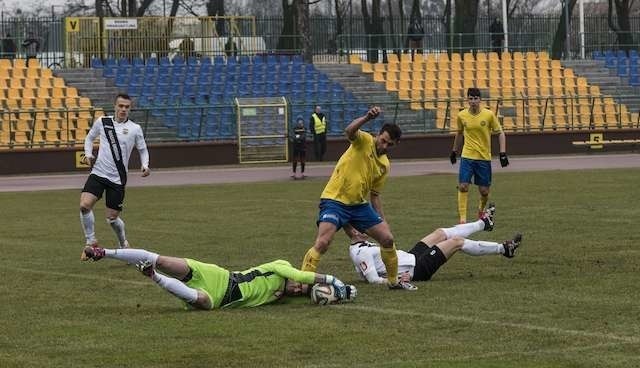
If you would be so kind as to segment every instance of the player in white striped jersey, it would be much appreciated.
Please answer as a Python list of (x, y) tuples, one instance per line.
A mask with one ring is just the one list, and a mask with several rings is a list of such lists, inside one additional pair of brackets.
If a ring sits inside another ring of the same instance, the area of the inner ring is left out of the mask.
[[(440, 228), (427, 235), (408, 252), (397, 250), (398, 258), (398, 279), (403, 282), (414, 281), (428, 281), (440, 267), (458, 251), (474, 256), (495, 255), (501, 254), (509, 259), (513, 257), (522, 240), (522, 234), (516, 234), (513, 239), (507, 240), (501, 243), (470, 240), (465, 237), (479, 231), (491, 231), (493, 227), (493, 218), (496, 206), (490, 203), (481, 219), (471, 223), (462, 224), (447, 228)], [(370, 283), (385, 283), (387, 279), (387, 274), (384, 264), (381, 259), (379, 246), (366, 240), (362, 234), (352, 232), (352, 243), (349, 249), (350, 256), (354, 264), (356, 271), (362, 279)]]
[[(134, 146), (138, 151), (141, 163), (141, 173), (142, 177), (150, 176), (149, 161), (149, 155), (141, 126), (128, 119), (132, 103), (131, 98), (125, 94), (118, 94), (115, 99), (114, 116), (102, 116), (95, 121), (85, 139), (83, 162), (91, 166), (92, 170), (83, 188), (80, 199), (80, 218), (87, 245), (97, 245), (98, 241), (95, 235), (93, 207), (98, 200), (106, 193), (106, 219), (116, 234), (120, 247), (125, 248), (129, 246), (126, 236), (124, 223), (120, 217), (124, 199), (129, 159)], [(99, 137), (100, 141), (97, 159), (93, 156), (93, 141)]]

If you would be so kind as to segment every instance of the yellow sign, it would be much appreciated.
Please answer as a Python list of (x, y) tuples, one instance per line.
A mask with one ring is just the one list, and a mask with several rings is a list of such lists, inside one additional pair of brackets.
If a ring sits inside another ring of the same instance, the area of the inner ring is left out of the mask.
[(79, 32), (80, 30), (80, 19), (76, 17), (69, 17), (65, 19), (65, 24), (66, 32)]
[(85, 155), (84, 151), (77, 151), (76, 150), (75, 155), (76, 168), (80, 169), (83, 168), (89, 168), (90, 166), (82, 162), (82, 160), (85, 156)]
[[(590, 139), (589, 141), (593, 143), (596, 142), (602, 142), (603, 140), (603, 134), (601, 133), (591, 133), (590, 135)], [(597, 145), (591, 144), (590, 147), (592, 149), (602, 149), (603, 147), (603, 145)]]

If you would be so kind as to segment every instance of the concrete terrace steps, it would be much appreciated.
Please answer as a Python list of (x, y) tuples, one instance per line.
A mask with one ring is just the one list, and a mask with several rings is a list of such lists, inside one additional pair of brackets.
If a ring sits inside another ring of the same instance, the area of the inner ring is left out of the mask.
[(315, 64), (316, 68), (325, 73), (333, 80), (340, 83), (347, 90), (353, 93), (356, 98), (366, 104), (380, 104), (385, 112), (385, 119), (388, 121), (395, 121), (406, 132), (424, 132), (425, 129), (431, 129), (435, 127), (435, 120), (432, 114), (428, 114), (427, 110), (412, 110), (408, 102), (399, 99), (396, 92), (387, 91), (384, 85), (373, 81), (373, 77), (362, 73), (360, 65), (344, 64)]
[[(93, 106), (104, 109), (106, 113), (112, 113), (114, 102), (114, 98), (118, 92), (122, 92), (122, 90), (114, 85), (112, 80), (107, 78), (102, 77), (102, 71), (94, 69), (65, 69), (61, 70), (54, 70), (55, 76), (64, 78), (66, 84), (76, 88), (81, 96), (85, 96), (91, 99)], [(176, 139), (176, 132), (165, 127), (164, 122), (153, 118), (148, 114), (142, 111), (135, 111), (135, 98), (134, 100), (134, 109), (130, 114), (131, 119), (142, 126), (145, 130), (145, 139), (148, 141), (159, 141)]]
[(615, 69), (610, 69), (606, 67), (604, 61), (596, 60), (564, 60), (561, 62), (564, 68), (572, 68), (577, 76), (581, 76), (586, 78), (590, 84), (599, 86), (602, 94), (612, 96), (618, 102), (626, 105), (630, 112), (640, 112), (640, 97), (636, 97), (640, 94), (640, 88), (633, 87), (629, 85), (627, 80), (618, 76)]

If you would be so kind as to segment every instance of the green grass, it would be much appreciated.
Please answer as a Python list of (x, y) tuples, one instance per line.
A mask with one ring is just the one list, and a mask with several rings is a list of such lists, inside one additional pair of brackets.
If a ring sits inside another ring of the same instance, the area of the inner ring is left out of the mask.
[[(516, 258), (454, 256), (430, 282), (420, 283), (416, 293), (397, 292), (359, 282), (349, 262), (345, 236), (339, 233), (319, 269), (359, 286), (360, 296), (354, 304), (323, 307), (309, 305), (304, 297), (253, 309), (187, 313), (178, 301), (126, 265), (110, 260), (87, 264), (78, 261), (83, 242), (78, 213), (79, 190), (25, 193), (0, 193), (1, 216), (0, 233), (0, 367), (296, 367), (640, 367), (640, 319), (638, 311), (640, 276), (640, 240), (638, 208), (640, 174), (638, 169), (495, 174), (492, 198), (498, 205), (495, 231), (475, 234), (476, 239), (504, 240), (519, 230), (525, 234), (523, 246)], [(128, 188), (124, 219), (131, 244), (169, 255), (193, 257), (237, 270), (282, 257), (297, 265), (314, 239), (318, 197), (325, 180), (232, 185)], [(436, 227), (452, 225), (457, 219), (454, 175), (391, 178), (382, 200), (399, 248), (409, 249), (415, 241)], [(103, 218), (104, 201), (96, 205), (97, 233), (103, 245), (115, 244), (115, 237)], [(477, 193), (471, 192), (470, 209), (476, 205)]]

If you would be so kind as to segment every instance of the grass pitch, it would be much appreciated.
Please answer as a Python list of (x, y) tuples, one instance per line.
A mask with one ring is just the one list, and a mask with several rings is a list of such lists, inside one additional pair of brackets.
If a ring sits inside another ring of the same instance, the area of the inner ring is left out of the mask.
[[(348, 258), (346, 237), (340, 233), (319, 266), (321, 272), (332, 273), (359, 287), (359, 298), (354, 304), (323, 307), (311, 305), (305, 298), (290, 299), (284, 303), (256, 308), (208, 312), (183, 311), (180, 302), (124, 264), (109, 259), (90, 264), (78, 261), (83, 242), (78, 213), (79, 190), (25, 193), (0, 193), (0, 296), (0, 367), (537, 367), (640, 367), (640, 319), (638, 311), (640, 276), (640, 233), (637, 229), (640, 174), (637, 169), (524, 173), (495, 173), (491, 200), (497, 203), (496, 230), (472, 237), (501, 241), (522, 230), (525, 237), (517, 258), (454, 256), (430, 282), (419, 283), (416, 293), (393, 291), (358, 281)], [(128, 188), (124, 218), (131, 244), (169, 255), (190, 257), (239, 270), (281, 257), (298, 265), (314, 238), (318, 198), (326, 179), (304, 181), (229, 185)], [(385, 212), (401, 249), (408, 249), (422, 236), (437, 227), (452, 225), (456, 220), (455, 175), (391, 178), (383, 195)], [(95, 210), (98, 236), (104, 247), (116, 243), (114, 234), (103, 219), (104, 201), (100, 201)], [(474, 191), (470, 196), (470, 217), (478, 196)]]

